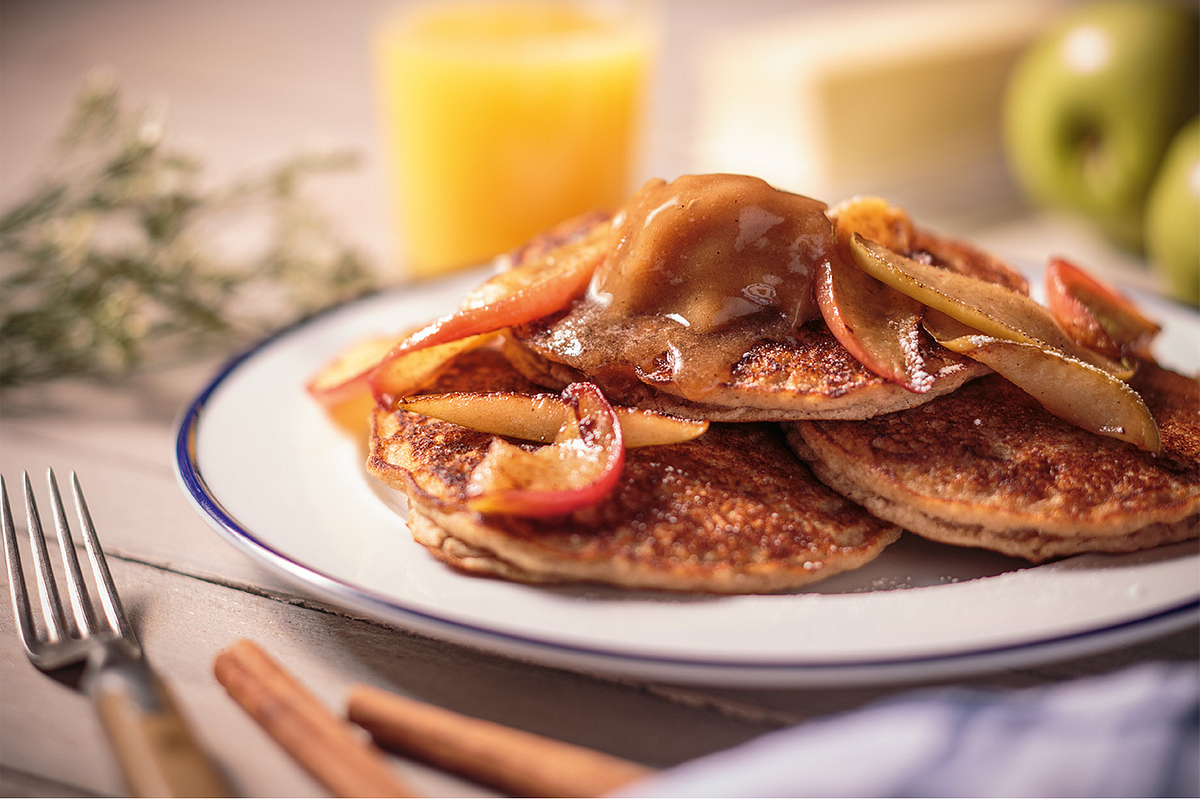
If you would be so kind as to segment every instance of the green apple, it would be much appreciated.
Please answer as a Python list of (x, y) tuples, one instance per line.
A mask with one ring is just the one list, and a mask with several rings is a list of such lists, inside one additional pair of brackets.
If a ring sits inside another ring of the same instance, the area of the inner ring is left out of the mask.
[(1021, 56), (1011, 74), (1004, 102), (1004, 139), (1008, 160), (1018, 183), (1032, 201), (1042, 206), (1072, 210), (1096, 221), (1112, 240), (1131, 249), (1141, 248), (1145, 199), (1173, 134), (1197, 112), (1200, 81), (1200, 32), (1193, 4), (1148, 0), (1103, 0), (1076, 5)]
[(1183, 128), (1173, 140), (1163, 162), (1160, 172), (1151, 189), (1147, 205), (1145, 239), (1147, 256), (1172, 293), (1180, 300), (1200, 307), (1200, 116)]

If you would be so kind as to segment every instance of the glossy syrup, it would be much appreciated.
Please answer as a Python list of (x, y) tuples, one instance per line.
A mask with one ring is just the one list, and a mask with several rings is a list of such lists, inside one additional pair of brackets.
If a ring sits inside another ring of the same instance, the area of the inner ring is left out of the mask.
[(642, 382), (671, 386), (672, 393), (701, 400), (712, 387), (729, 379), (731, 369), (759, 340), (788, 341), (795, 329), (820, 315), (814, 292), (814, 266), (834, 251), (834, 232), (822, 202), (777, 190), (758, 178), (730, 175), (684, 176), (670, 183), (658, 180), (646, 184), (613, 219), (614, 249), (597, 269), (585, 298), (555, 327), (555, 351), (578, 356), (577, 366), (589, 374), (611, 373), (621, 365)]

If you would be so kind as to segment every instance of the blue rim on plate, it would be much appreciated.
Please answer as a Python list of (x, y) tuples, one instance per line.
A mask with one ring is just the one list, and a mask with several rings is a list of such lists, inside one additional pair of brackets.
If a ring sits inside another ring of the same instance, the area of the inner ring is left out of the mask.
[(186, 409), (177, 426), (175, 453), (176, 475), (187, 498), (210, 526), (245, 554), (295, 585), (307, 589), (322, 599), (415, 632), (549, 666), (652, 680), (730, 685), (783, 686), (848, 685), (889, 681), (948, 678), (1074, 657), (1172, 632), (1200, 620), (1200, 585), (1193, 597), (1146, 615), (1055, 635), (948, 653), (844, 660), (789, 658), (730, 659), (649, 654), (612, 647), (595, 647), (498, 629), (427, 610), (331, 574), (320, 566), (300, 561), (264, 539), (230, 512), (211, 488), (201, 468), (197, 442), (214, 394), (258, 357), (291, 334), (336, 311), (344, 311), (352, 302), (280, 330), (226, 362)]

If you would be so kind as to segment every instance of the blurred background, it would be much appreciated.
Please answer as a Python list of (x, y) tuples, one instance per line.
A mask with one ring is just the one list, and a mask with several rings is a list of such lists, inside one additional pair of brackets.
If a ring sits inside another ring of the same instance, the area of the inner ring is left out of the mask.
[[(1047, 202), (1019, 180), (1004, 147), (1004, 95), (1019, 58), (1064, 15), (1095, 4), (1065, 0), (841, 0), (652, 0), (622, 5), (646, 24), (651, 48), (626, 189), (630, 192), (648, 178), (711, 171), (747, 172), (832, 204), (853, 194), (879, 194), (906, 208), (920, 224), (971, 239), (1025, 265), (1039, 268), (1051, 254), (1066, 254), (1103, 275), (1139, 288), (1165, 290), (1163, 277), (1148, 265), (1141, 246), (1115, 242), (1088, 215)], [(54, 142), (69, 118), (86, 75), (107, 67), (125, 105), (159, 107), (169, 141), (203, 163), (203, 180), (219, 185), (301, 151), (351, 150), (359, 159), (354, 167), (314, 177), (305, 191), (329, 214), (335, 228), (388, 282), (411, 277), (404, 226), (395, 219), (394, 149), (381, 95), (380, 32), (411, 4), (389, 0), (4, 0), (0, 7), (0, 208), (8, 208), (29, 193), (56, 158)], [(1048, 64), (1034, 82), (1048, 86), (1062, 80), (1061, 67)], [(1154, 94), (1157, 78), (1142, 76), (1143, 94)], [(1195, 3), (1173, 4), (1193, 12)]]

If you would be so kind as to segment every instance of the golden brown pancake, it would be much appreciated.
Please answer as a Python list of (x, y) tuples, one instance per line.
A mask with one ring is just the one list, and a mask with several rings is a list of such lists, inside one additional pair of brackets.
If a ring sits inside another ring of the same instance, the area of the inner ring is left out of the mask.
[(1089, 433), (1048, 413), (1034, 399), (999, 376), (990, 375), (921, 407), (864, 421), (805, 421), (788, 425), (789, 443), (823, 481), (878, 516), (925, 537), (946, 543), (986, 548), (1035, 561), (1085, 552), (1128, 552), (1200, 536), (1200, 385), (1196, 380), (1145, 362), (1131, 383), (1146, 402), (1158, 424), (1164, 445), (1157, 456), (1115, 439)]
[[(669, 383), (654, 384), (644, 371), (620, 360), (622, 343), (644, 335), (638, 328), (658, 324), (657, 320), (645, 317), (602, 326), (578, 325), (582, 307), (578, 305), (563, 316), (543, 319), (514, 329), (505, 342), (505, 352), (516, 367), (537, 384), (559, 389), (576, 380), (594, 381), (613, 402), (694, 418), (731, 422), (809, 419), (860, 419), (920, 405), (990, 371), (981, 364), (948, 351), (921, 332), (920, 350), (933, 381), (929, 392), (918, 394), (879, 376), (860, 363), (836, 339), (822, 320), (815, 320), (794, 331), (787, 341), (760, 340), (733, 365), (729, 377), (710, 388), (702, 400), (680, 397)], [(593, 367), (583, 359), (605, 361), (603, 366)]]
[[(465, 507), (466, 489), (472, 470), (485, 454), (492, 436), (412, 413), (378, 411), (368, 464), (369, 473), (408, 497), (410, 527), (415, 538), (439, 558), (465, 571), (531, 582), (587, 581), (627, 587), (724, 593), (784, 592), (868, 562), (899, 536), (899, 528), (876, 519), (819, 482), (789, 450), (778, 426), (766, 424), (714, 425), (701, 438), (680, 444), (629, 449), (618, 488), (599, 504), (547, 520), (480, 514)], [(461, 356), (427, 391), (536, 390), (497, 351), (481, 350)]]
[[(561, 388), (576, 380), (594, 381), (613, 402), (690, 417), (729, 422), (808, 419), (861, 419), (922, 405), (989, 371), (981, 364), (944, 349), (921, 330), (918, 346), (932, 380), (928, 393), (915, 393), (868, 370), (847, 351), (819, 318), (789, 331), (785, 337), (759, 337), (753, 333), (756, 327), (778, 330), (778, 324), (765, 324), (759, 314), (742, 317), (709, 334), (694, 350), (716, 354), (736, 353), (712, 381), (689, 386), (673, 379), (670, 360), (680, 356), (665, 351), (646, 357), (642, 342), (662, 340), (664, 327), (677, 324), (656, 314), (615, 317), (600, 308), (589, 294), (560, 313), (511, 329), (504, 348), (512, 364), (531, 380), (543, 386)], [(965, 243), (917, 229), (910, 256), (1027, 294), (1027, 280), (1000, 260)], [(514, 257), (518, 260), (547, 249), (541, 239)], [(571, 237), (561, 226), (545, 241), (559, 245)], [(600, 222), (592, 218), (579, 221), (581, 231)], [(747, 350), (736, 346), (743, 341), (757, 342)]]

